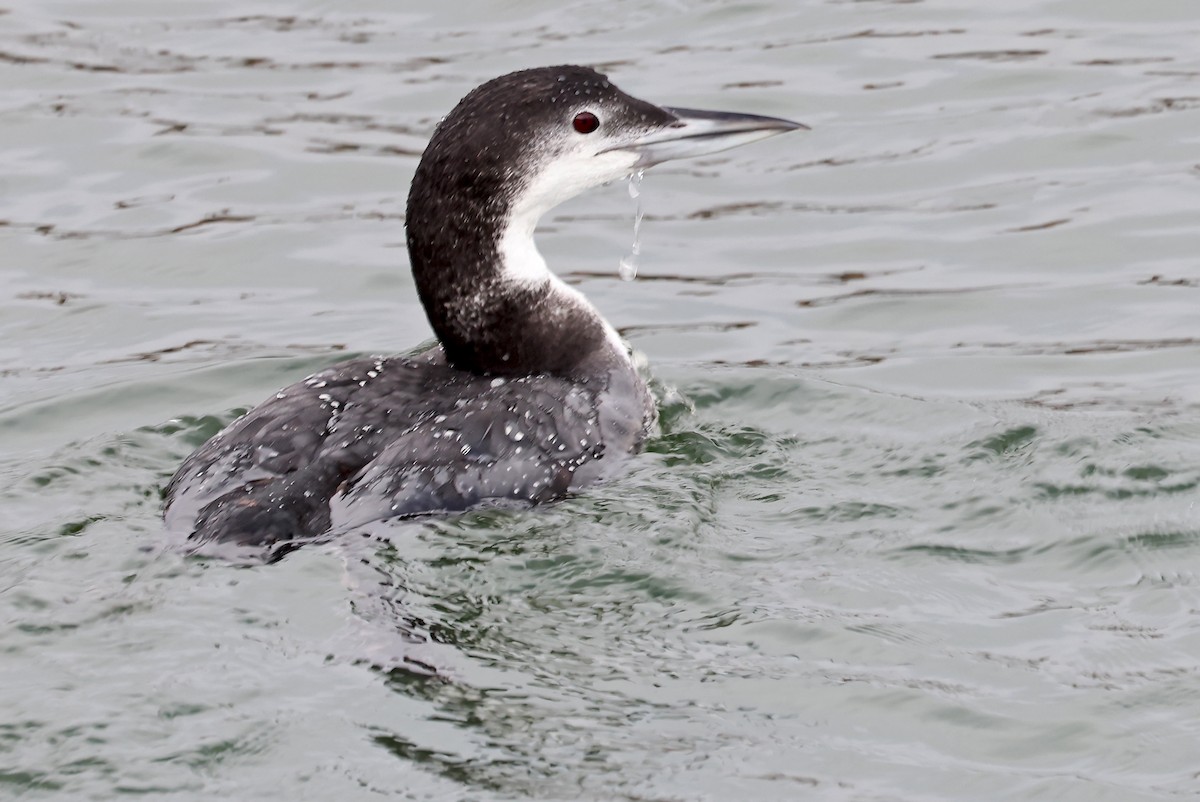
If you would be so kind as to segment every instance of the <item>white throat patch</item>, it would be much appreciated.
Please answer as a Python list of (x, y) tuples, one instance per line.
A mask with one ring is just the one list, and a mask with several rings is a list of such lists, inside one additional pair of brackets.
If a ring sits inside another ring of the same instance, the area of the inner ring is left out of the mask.
[(525, 283), (541, 282), (552, 276), (534, 241), (534, 231), (540, 218), (552, 208), (587, 189), (622, 177), (633, 171), (638, 157), (631, 153), (615, 151), (597, 154), (590, 148), (581, 148), (560, 154), (536, 172), (530, 182), (513, 201), (498, 247), (503, 272), (506, 278)]
[(551, 272), (535, 244), (534, 231), (541, 217), (554, 207), (588, 189), (630, 174), (636, 167), (638, 156), (630, 152), (612, 151), (596, 153), (595, 148), (603, 145), (603, 141), (581, 142), (577, 147), (560, 153), (536, 171), (531, 180), (513, 202), (498, 244), (503, 279), (526, 284), (551, 283), (551, 292), (561, 300), (564, 308), (571, 306), (588, 310), (603, 324), (610, 345), (616, 354), (628, 360), (628, 350), (617, 333), (582, 293), (567, 285)]

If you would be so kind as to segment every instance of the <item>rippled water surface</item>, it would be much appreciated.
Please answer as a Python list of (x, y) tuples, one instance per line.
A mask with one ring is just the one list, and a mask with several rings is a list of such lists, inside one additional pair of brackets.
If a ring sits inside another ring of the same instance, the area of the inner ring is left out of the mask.
[[(1162, 800), (1194, 797), (1200, 790), (1200, 12), (1194, 0), (1070, 0), (855, 2), (304, 2), (0, 0), (0, 798), (605, 800)], [(663, 103), (794, 116), (814, 129), (646, 175), (638, 281), (621, 282), (616, 265), (631, 247), (634, 205), (620, 184), (571, 201), (544, 220), (539, 240), (550, 264), (592, 298), (648, 360), (662, 405), (662, 430), (623, 478), (546, 508), (372, 526), (357, 536), (255, 568), (188, 559), (162, 547), (159, 490), (188, 450), (272, 390), (349, 354), (406, 351), (430, 337), (407, 274), (402, 222), (407, 183), (432, 126), (469, 87), (512, 68), (566, 62), (596, 64), (628, 92)]]

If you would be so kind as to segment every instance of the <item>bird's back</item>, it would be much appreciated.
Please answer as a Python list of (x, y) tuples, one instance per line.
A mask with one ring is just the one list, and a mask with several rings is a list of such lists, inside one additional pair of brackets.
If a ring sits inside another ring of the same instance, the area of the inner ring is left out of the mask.
[(539, 375), (511, 378), (482, 376), (450, 367), (437, 348), (416, 357), (365, 358), (340, 363), (286, 388), (252, 410), (196, 451), (179, 469), (165, 491), (167, 526), (197, 540), (264, 546), (394, 516), (461, 510), (491, 501), (534, 503), (557, 497), (602, 475), (605, 463), (636, 450), (653, 419), (653, 405), (643, 382), (627, 360), (608, 360), (585, 379)]

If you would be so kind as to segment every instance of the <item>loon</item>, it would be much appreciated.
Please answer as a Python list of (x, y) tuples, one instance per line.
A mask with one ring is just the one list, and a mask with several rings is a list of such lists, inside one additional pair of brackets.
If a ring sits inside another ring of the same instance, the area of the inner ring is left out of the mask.
[(212, 543), (286, 551), (307, 540), (387, 518), (459, 511), (486, 504), (530, 504), (552, 500), (606, 476), (647, 437), (657, 415), (651, 394), (616, 331), (582, 295), (549, 271), (533, 240), (535, 225), (545, 212), (578, 193), (670, 159), (703, 155), (807, 126), (786, 120), (755, 115), (661, 107), (627, 95), (593, 69), (572, 65), (523, 70), (492, 79), (469, 92), (437, 126), (414, 174), (407, 202), (406, 237), (414, 283), (438, 344), (414, 356), (358, 358), (336, 364), (282, 390), (226, 427), (186, 459), (164, 490), (167, 530), (183, 534), (196, 550)]

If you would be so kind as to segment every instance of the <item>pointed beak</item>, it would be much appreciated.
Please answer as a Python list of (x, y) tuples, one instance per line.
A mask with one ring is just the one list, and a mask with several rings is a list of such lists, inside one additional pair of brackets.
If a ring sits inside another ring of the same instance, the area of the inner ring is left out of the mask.
[(738, 113), (663, 107), (665, 111), (676, 118), (675, 122), (625, 143), (607, 149), (632, 151), (639, 154), (638, 168), (648, 167), (669, 160), (707, 155), (794, 130), (809, 130), (808, 126), (781, 118)]

